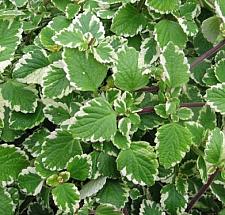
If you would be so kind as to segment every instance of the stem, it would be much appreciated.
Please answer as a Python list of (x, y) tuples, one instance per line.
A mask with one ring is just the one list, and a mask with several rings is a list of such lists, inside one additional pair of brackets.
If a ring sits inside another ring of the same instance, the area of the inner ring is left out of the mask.
[[(214, 54), (216, 53), (225, 46), (225, 40), (222, 41), (212, 48), (200, 56), (196, 58), (197, 59), (193, 61), (190, 66), (190, 70), (192, 70), (198, 65), (204, 61), (204, 60), (209, 58), (210, 57)], [(158, 91), (160, 89), (156, 86), (150, 86), (152, 87), (147, 87), (137, 90), (140, 92), (151, 92), (153, 93)]]
[(200, 56), (194, 61), (192, 63), (190, 67), (191, 70), (201, 63), (201, 62), (210, 57), (214, 54), (218, 52), (219, 50), (225, 46), (225, 40), (222, 41), (212, 48)]
[(209, 176), (207, 183), (203, 185), (193, 198), (192, 198), (187, 207), (186, 212), (189, 213), (195, 204), (202, 196), (207, 190), (212, 183), (213, 181), (220, 171), (218, 168), (213, 174)]
[(141, 92), (146, 92), (153, 93), (158, 91), (160, 89), (156, 86), (152, 86), (148, 87), (145, 87), (138, 90), (136, 91)]
[(186, 107), (190, 108), (197, 107), (202, 107), (206, 105), (206, 103), (204, 102), (194, 102), (192, 103), (183, 103), (179, 106), (182, 107)]
[[(204, 102), (195, 102), (191, 103), (183, 103), (179, 106), (182, 107), (189, 107), (187, 108), (202, 107), (206, 105), (206, 103)], [(152, 107), (147, 107), (143, 108), (140, 112), (137, 113), (141, 115), (142, 114), (151, 113), (155, 112), (153, 105)]]

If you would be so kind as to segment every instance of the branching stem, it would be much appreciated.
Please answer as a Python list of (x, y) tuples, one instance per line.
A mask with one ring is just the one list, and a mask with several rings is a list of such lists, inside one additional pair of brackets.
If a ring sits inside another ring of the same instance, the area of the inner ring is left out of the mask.
[(202, 196), (207, 190), (212, 183), (213, 181), (220, 171), (218, 168), (213, 174), (209, 176), (207, 183), (202, 186), (193, 198), (192, 198), (187, 207), (186, 212), (189, 213), (195, 204)]

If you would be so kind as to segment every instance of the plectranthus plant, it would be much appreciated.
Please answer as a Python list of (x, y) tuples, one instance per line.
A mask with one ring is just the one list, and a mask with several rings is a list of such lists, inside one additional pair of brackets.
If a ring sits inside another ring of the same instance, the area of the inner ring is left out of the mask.
[(0, 215), (7, 215), (76, 215), (202, 215), (225, 215), (225, 139), (224, 135), (225, 91), (225, 0), (0, 0), (0, 188)]

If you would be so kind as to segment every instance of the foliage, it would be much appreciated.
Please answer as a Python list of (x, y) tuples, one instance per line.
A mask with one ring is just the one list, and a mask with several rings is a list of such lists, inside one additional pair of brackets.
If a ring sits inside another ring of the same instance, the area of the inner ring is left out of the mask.
[(42, 0), (0, 0), (0, 204), (0, 214), (9, 215), (74, 214), (83, 215), (92, 214), (101, 215), (138, 214), (142, 215), (225, 214), (225, 139), (224, 135), (225, 91), (225, 0), (219, 0)]

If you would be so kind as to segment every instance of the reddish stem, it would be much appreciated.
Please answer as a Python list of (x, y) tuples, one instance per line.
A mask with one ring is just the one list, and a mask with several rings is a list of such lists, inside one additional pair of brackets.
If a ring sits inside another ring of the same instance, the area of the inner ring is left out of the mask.
[(216, 53), (225, 46), (225, 40), (222, 41), (212, 48), (200, 56), (194, 61), (192, 63), (190, 67), (191, 70), (196, 67), (196, 66), (202, 62), (206, 59), (210, 57), (214, 54)]
[(186, 211), (187, 212), (189, 213), (195, 204), (202, 196), (207, 190), (212, 183), (213, 181), (220, 171), (218, 168), (213, 174), (209, 176), (207, 183), (202, 186), (196, 194), (191, 200), (188, 205)]

